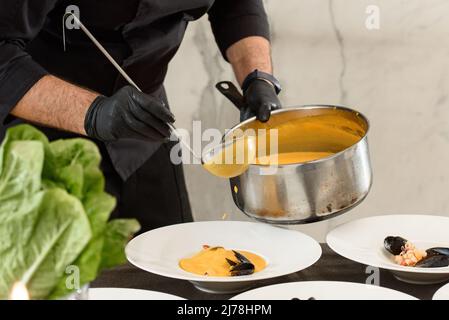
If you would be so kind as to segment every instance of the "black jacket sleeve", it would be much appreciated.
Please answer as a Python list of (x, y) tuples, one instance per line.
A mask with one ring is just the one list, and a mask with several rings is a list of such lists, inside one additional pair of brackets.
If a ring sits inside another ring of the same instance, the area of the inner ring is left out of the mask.
[(6, 117), (11, 110), (32, 86), (47, 73), (41, 66), (34, 61), (25, 51), (26, 44), (36, 36), (41, 29), (48, 13), (54, 6), (57, 0), (1, 0), (0, 7), (0, 124), (3, 123)]
[(209, 12), (209, 18), (216, 41), (225, 59), (227, 59), (225, 51), (234, 43), (246, 37), (253, 36), (261, 36), (269, 39), (269, 26), (267, 17), (262, 0), (216, 0)]

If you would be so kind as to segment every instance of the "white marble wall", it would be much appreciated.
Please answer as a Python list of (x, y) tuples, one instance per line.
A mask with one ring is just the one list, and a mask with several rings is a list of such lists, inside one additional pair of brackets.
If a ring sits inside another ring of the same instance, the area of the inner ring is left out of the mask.
[[(449, 0), (266, 0), (266, 4), (272, 26), (275, 72), (285, 86), (281, 99), (285, 106), (316, 103), (341, 104), (355, 107), (369, 117), (372, 127), (369, 135), (374, 173), (374, 183), (371, 193), (363, 203), (352, 211), (332, 221), (297, 227), (322, 241), (328, 229), (343, 222), (364, 216), (393, 213), (419, 213), (449, 215), (449, 18)], [(220, 80), (233, 78), (230, 68), (222, 59), (216, 48), (207, 20), (204, 19), (190, 26), (185, 41), (170, 70), (167, 85), (172, 107), (177, 117), (179, 127), (190, 127), (193, 119), (203, 121), (203, 127), (230, 128), (238, 119), (238, 112), (214, 90), (214, 84)], [(186, 165), (186, 174), (193, 210), (197, 220), (220, 219), (225, 211), (233, 219), (245, 219), (232, 202), (227, 181), (210, 176), (198, 166)], [(380, 10), (380, 30), (369, 30), (365, 27), (366, 9), (370, 5), (377, 5)]]

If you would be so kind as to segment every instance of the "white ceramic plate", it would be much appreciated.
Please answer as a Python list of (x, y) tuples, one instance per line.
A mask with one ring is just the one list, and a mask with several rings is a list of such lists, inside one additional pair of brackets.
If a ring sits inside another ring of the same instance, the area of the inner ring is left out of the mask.
[(308, 281), (304, 282), (298, 282), (279, 284), (260, 288), (245, 292), (232, 298), (231, 300), (289, 300), (296, 298), (303, 300), (307, 300), (312, 297), (317, 300), (417, 300), (416, 298), (401, 292), (381, 287), (365, 284), (346, 282), (320, 281)]
[(449, 300), (449, 283), (448, 283), (437, 291), (433, 297), (433, 300)]
[(406, 267), (395, 264), (393, 260), (393, 256), (384, 249), (383, 244), (385, 237), (390, 236), (400, 236), (414, 243), (418, 248), (425, 249), (433, 247), (449, 247), (449, 217), (434, 216), (428, 215), (384, 215), (356, 220), (342, 225), (336, 228), (327, 235), (327, 242), (333, 250), (344, 257), (363, 264), (390, 270), (399, 280), (416, 284), (427, 284), (444, 282), (449, 279), (449, 267), (439, 268), (422, 268)]
[(90, 288), (88, 291), (89, 300), (186, 300), (180, 297), (164, 293), (153, 291), (136, 289), (118, 288)]
[[(243, 291), (251, 287), (259, 280), (277, 277), (302, 270), (314, 264), (321, 257), (321, 247), (314, 239), (297, 231), (290, 230), (260, 223), (231, 221), (212, 221), (210, 222), (198, 222), (174, 225), (153, 230), (143, 234), (132, 240), (126, 248), (126, 254), (129, 261), (136, 266), (146, 271), (168, 277), (191, 281), (198, 289), (213, 293), (233, 293)], [(267, 262), (267, 267), (263, 270), (252, 275), (235, 277), (213, 277), (196, 275), (182, 270), (179, 266), (179, 259), (191, 256), (200, 251), (205, 244), (212, 246), (222, 246), (228, 249), (246, 250), (262, 256)]]

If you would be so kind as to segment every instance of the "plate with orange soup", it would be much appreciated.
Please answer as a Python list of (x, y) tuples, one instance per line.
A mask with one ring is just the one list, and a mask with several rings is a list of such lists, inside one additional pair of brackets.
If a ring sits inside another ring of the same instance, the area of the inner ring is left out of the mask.
[(156, 229), (140, 235), (131, 241), (126, 248), (126, 255), (129, 261), (137, 267), (152, 273), (167, 277), (190, 281), (197, 289), (212, 293), (236, 293), (244, 291), (257, 285), (259, 281), (281, 276), (300, 271), (314, 264), (321, 257), (321, 247), (314, 239), (300, 232), (261, 223), (232, 221), (211, 221), (180, 224)]

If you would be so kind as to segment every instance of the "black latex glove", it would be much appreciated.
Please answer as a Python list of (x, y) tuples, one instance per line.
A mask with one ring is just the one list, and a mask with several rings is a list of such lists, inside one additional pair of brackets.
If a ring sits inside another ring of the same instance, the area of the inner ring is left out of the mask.
[(120, 139), (138, 139), (152, 141), (166, 141), (170, 136), (170, 130), (166, 123), (173, 123), (175, 118), (162, 101), (139, 91), (130, 85), (122, 88), (111, 97), (107, 97), (101, 96), (96, 98), (88, 110), (85, 119), (85, 130), (88, 136), (104, 141), (112, 141)]
[(271, 111), (281, 108), (281, 104), (278, 98), (277, 94), (273, 85), (266, 81), (261, 79), (256, 79), (252, 81), (252, 82), (244, 92), (244, 99), (246, 104), (246, 108), (242, 108), (240, 114), (240, 120), (243, 121), (251, 117), (256, 116), (259, 121), (264, 122), (268, 121), (270, 117)]

